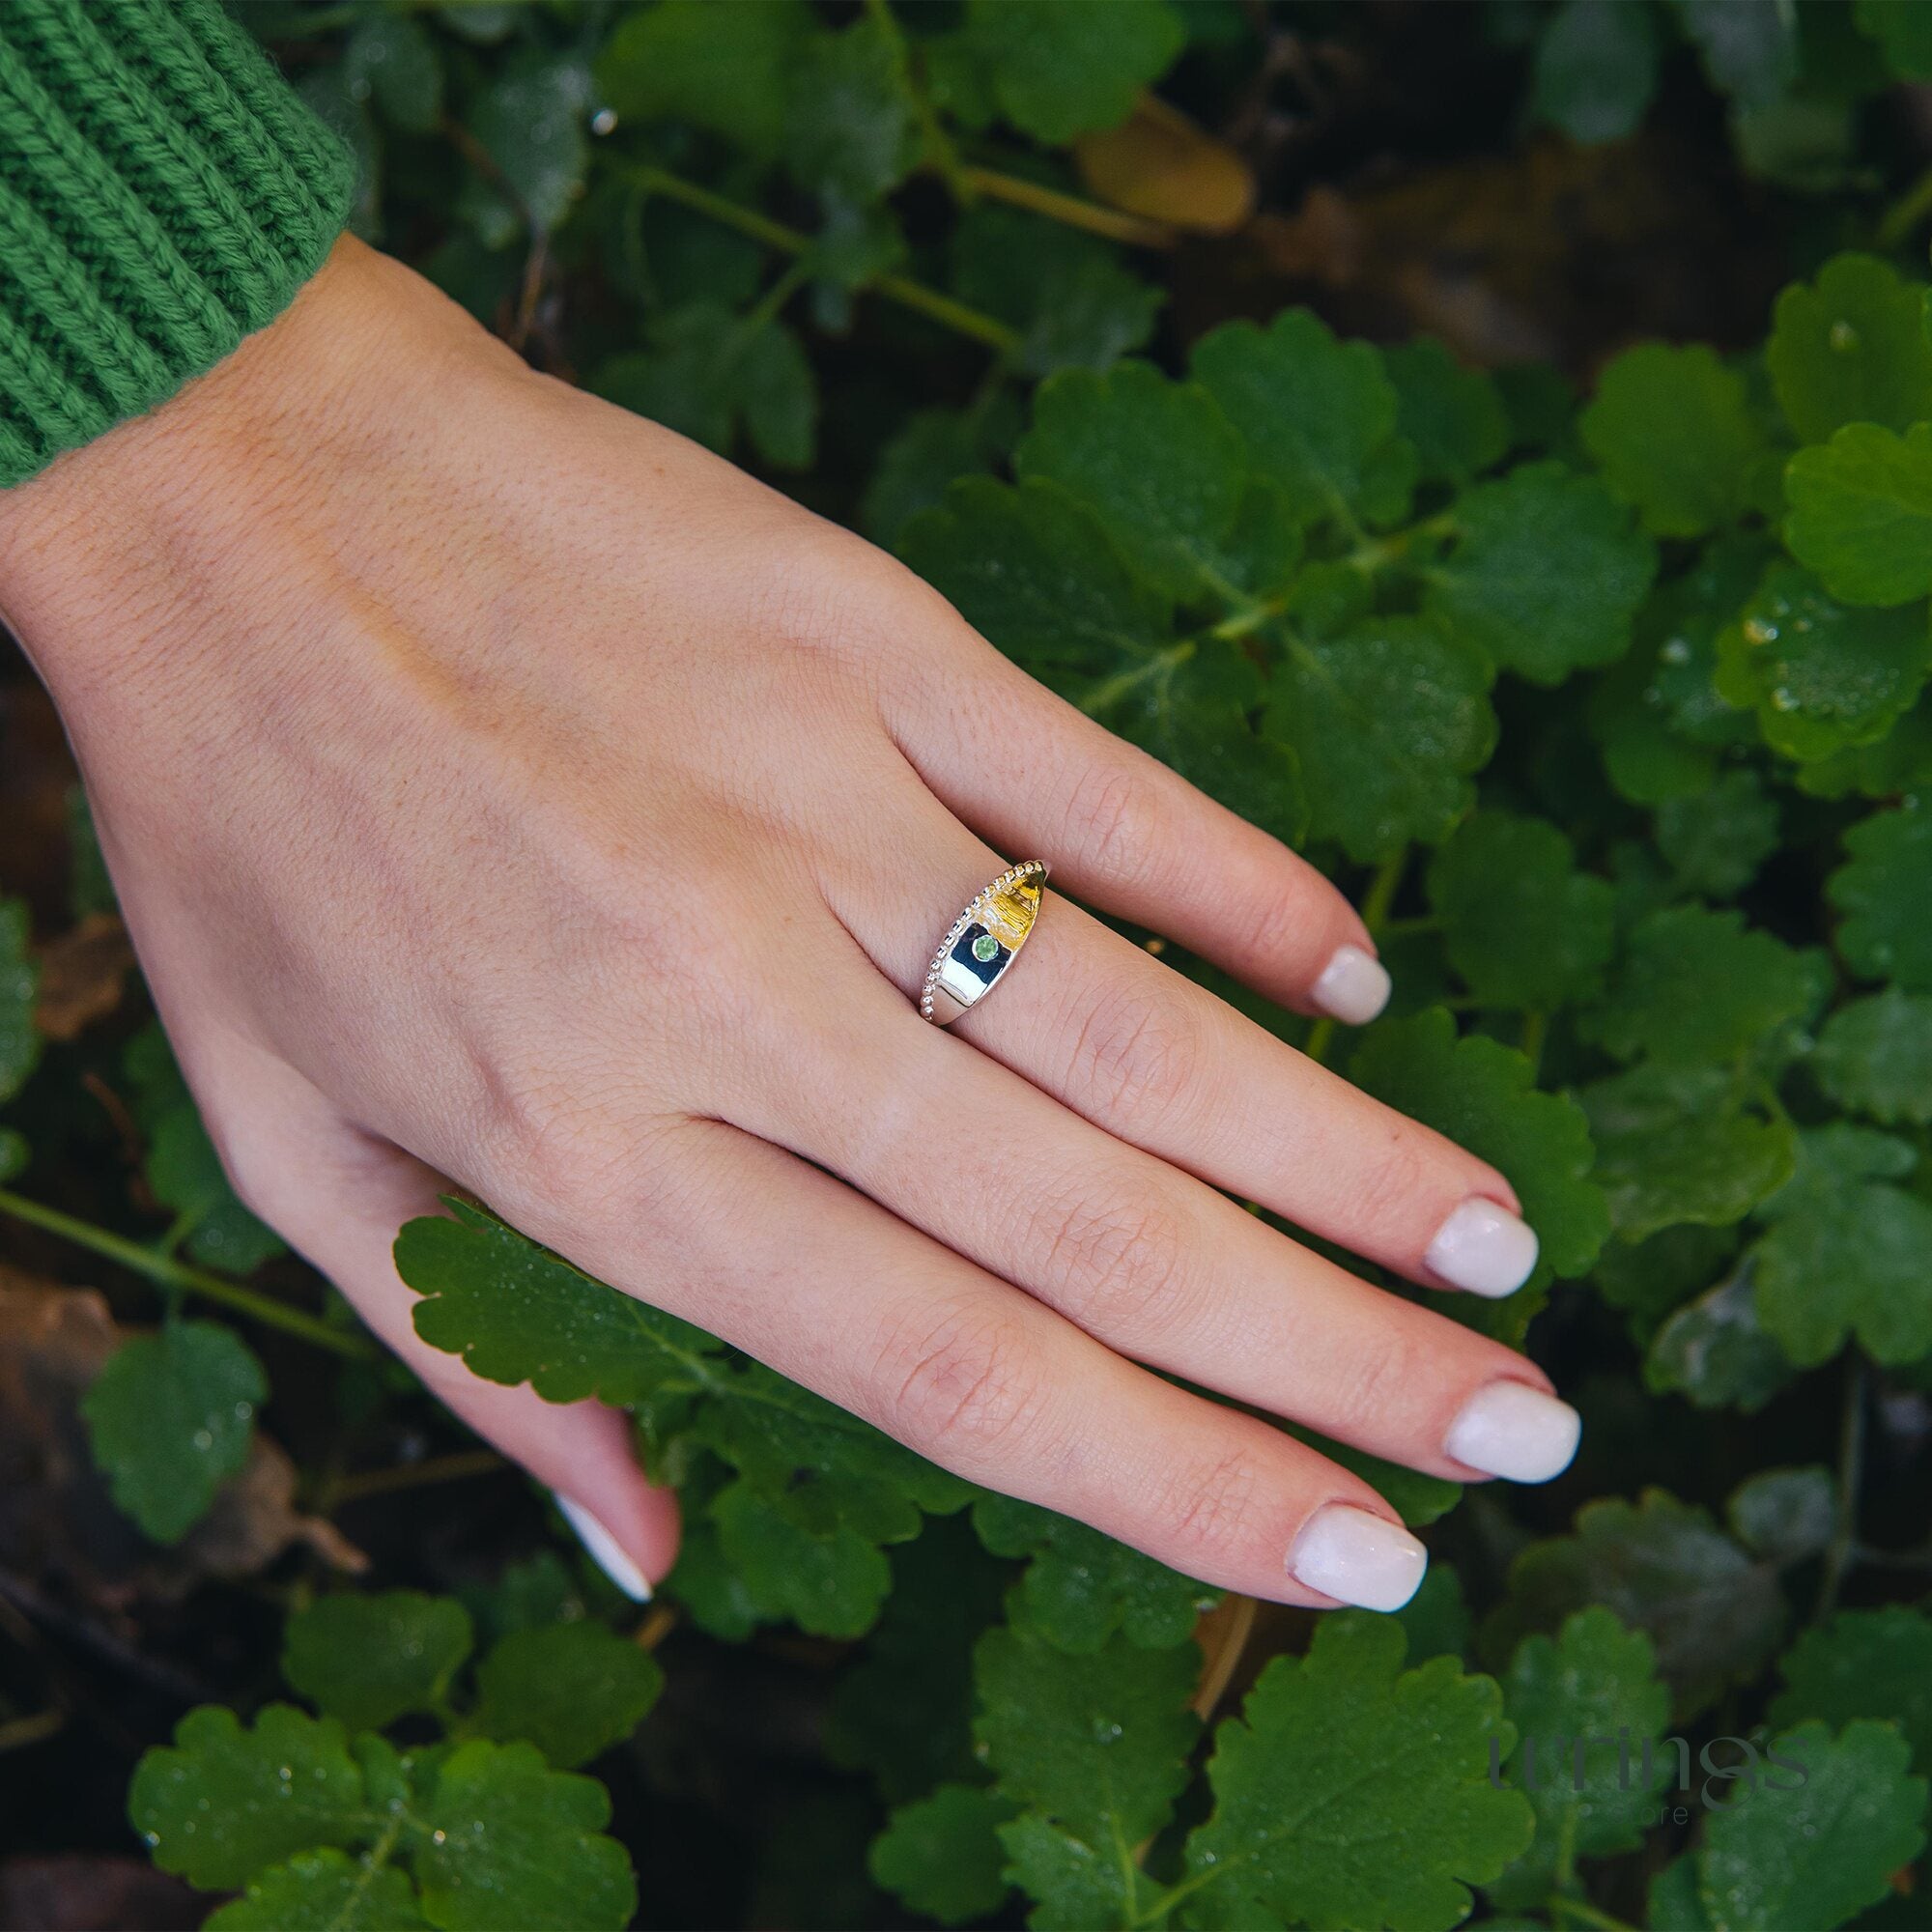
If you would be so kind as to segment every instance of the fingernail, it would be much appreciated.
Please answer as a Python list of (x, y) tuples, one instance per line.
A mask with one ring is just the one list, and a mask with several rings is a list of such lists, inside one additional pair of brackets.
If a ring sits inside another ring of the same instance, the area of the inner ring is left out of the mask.
[(559, 1510), (598, 1567), (623, 1594), (635, 1602), (649, 1602), (653, 1594), (649, 1581), (606, 1527), (584, 1507), (555, 1492), (552, 1492)]
[(1464, 1406), (1449, 1430), (1444, 1445), (1445, 1454), (1469, 1467), (1514, 1481), (1535, 1483), (1549, 1480), (1566, 1468), (1574, 1458), (1580, 1435), (1580, 1418), (1577, 1410), (1554, 1396), (1517, 1380), (1499, 1380), (1479, 1390)]
[(1445, 1220), (1428, 1248), (1425, 1260), (1429, 1268), (1440, 1281), (1492, 1299), (1513, 1293), (1527, 1281), (1537, 1263), (1539, 1246), (1536, 1235), (1520, 1217), (1489, 1199), (1472, 1198), (1462, 1203)]
[(1314, 1512), (1296, 1538), (1287, 1561), (1290, 1574), (1303, 1585), (1350, 1605), (1381, 1611), (1397, 1610), (1415, 1593), (1428, 1564), (1425, 1546), (1402, 1527), (1352, 1504), (1330, 1503)]
[(1385, 1007), (1392, 987), (1388, 973), (1371, 953), (1353, 945), (1343, 945), (1335, 951), (1311, 989), (1311, 1001), (1324, 1012), (1347, 1025), (1360, 1025), (1374, 1019)]

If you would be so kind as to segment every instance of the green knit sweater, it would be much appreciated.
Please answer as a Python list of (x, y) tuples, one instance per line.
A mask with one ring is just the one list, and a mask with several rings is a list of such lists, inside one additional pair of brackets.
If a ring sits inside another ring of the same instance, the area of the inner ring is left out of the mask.
[(325, 258), (345, 223), (355, 180), (352, 157), (285, 85), (249, 37), (212, 0), (0, 0), (0, 488), (17, 482), (123, 419), (156, 406), (281, 312)]

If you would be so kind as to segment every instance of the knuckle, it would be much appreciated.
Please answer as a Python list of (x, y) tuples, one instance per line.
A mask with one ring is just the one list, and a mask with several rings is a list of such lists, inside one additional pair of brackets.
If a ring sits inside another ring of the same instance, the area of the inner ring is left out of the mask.
[(1412, 1220), (1417, 1202), (1425, 1197), (1426, 1166), (1412, 1135), (1399, 1127), (1391, 1131), (1382, 1147), (1366, 1162), (1353, 1189), (1353, 1219), (1363, 1230), (1380, 1233), (1404, 1227)]
[(1196, 1245), (1189, 1240), (1183, 1213), (1171, 1202), (1157, 1196), (1133, 1197), (1108, 1190), (1052, 1200), (1035, 1211), (1032, 1242), (1044, 1293), (1058, 1305), (1068, 1305), (1079, 1320), (1116, 1337), (1128, 1333), (1141, 1340), (1171, 1325), (1188, 1302), (1189, 1258)]
[(1065, 832), (1069, 846), (1080, 851), (1089, 869), (1117, 889), (1148, 885), (1160, 863), (1162, 812), (1156, 797), (1157, 783), (1122, 761), (1098, 761), (1085, 769), (1075, 783), (1065, 808)]
[(1345, 1439), (1388, 1442), (1392, 1433), (1414, 1408), (1418, 1392), (1438, 1384), (1444, 1375), (1440, 1350), (1428, 1350), (1413, 1337), (1399, 1332), (1380, 1334), (1340, 1368), (1325, 1387), (1329, 1405), (1321, 1423), (1323, 1433)]
[(895, 1324), (882, 1348), (877, 1374), (889, 1432), (913, 1449), (974, 1461), (1006, 1450), (1031, 1431), (1040, 1411), (1040, 1388), (1021, 1334), (1011, 1320), (994, 1311), (940, 1310)]
[(1246, 915), (1241, 922), (1238, 941), (1248, 958), (1266, 960), (1288, 959), (1307, 948), (1311, 926), (1321, 925), (1321, 908), (1308, 895), (1268, 876), (1256, 880)]
[(1205, 1033), (1177, 976), (1171, 988), (1155, 976), (1127, 1002), (1106, 987), (1092, 1002), (1084, 1024), (1077, 1030), (1071, 1078), (1084, 1083), (1100, 1108), (1114, 1118), (1146, 1122), (1163, 1120), (1185, 1109), (1197, 1093), (1207, 1052)]
[[(1256, 1536), (1266, 1489), (1254, 1457), (1237, 1449), (1203, 1464), (1188, 1467), (1177, 1475), (1163, 1500), (1161, 1520), (1179, 1556), (1178, 1568), (1214, 1568), (1229, 1548)], [(1199, 1562), (1190, 1567), (1190, 1554)]]

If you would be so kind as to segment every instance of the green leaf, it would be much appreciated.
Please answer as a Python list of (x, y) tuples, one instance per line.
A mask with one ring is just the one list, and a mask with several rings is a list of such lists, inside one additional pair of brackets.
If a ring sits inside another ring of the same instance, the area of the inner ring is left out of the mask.
[(1799, 54), (1797, 8), (1793, 0), (1673, 0), (1688, 36), (1699, 46), (1707, 72), (1714, 86), (1743, 107), (1761, 106), (1778, 99), (1797, 73)]
[(38, 1061), (41, 1040), (34, 1020), (39, 973), (29, 955), (30, 923), (26, 904), (19, 899), (0, 899), (0, 1102), (17, 1093)]
[(1899, 434), (1932, 415), (1932, 349), (1923, 325), (1924, 291), (1906, 280), (1889, 264), (1870, 255), (1848, 253), (1832, 258), (1819, 272), (1815, 286), (1794, 283), (1779, 296), (1766, 359), (1778, 402), (1802, 442), (1822, 442), (1847, 423), (1873, 423)]
[(204, 1932), (429, 1932), (430, 1922), (421, 1916), (412, 1887), (402, 1870), (352, 1859), (338, 1849), (325, 1848), (297, 1854), (283, 1863), (271, 1866), (249, 1883), (243, 1896), (216, 1910), (204, 1923)]
[(1792, 564), (1775, 564), (1734, 623), (1719, 636), (1717, 689), (1730, 704), (1755, 710), (1764, 741), (1775, 750), (1797, 760), (1813, 760), (1882, 739), (1916, 702), (1932, 668), (1932, 632), (1922, 607), (1884, 610), (1848, 606), (1830, 597), (1810, 573)]
[(894, 1588), (862, 1658), (840, 1677), (826, 1719), (827, 1754), (840, 1767), (867, 1769), (887, 1804), (901, 1803), (945, 1782), (959, 1782), (978, 1775), (971, 1734), (974, 1701), (970, 1659), (975, 1638), (1000, 1616), (1010, 1567), (988, 1555), (964, 1519), (929, 1520), (918, 1540), (890, 1551)]
[(426, 1916), (446, 1932), (615, 1932), (629, 1924), (638, 1904), (629, 1857), (620, 1843), (601, 1833), (611, 1815), (605, 1788), (588, 1777), (551, 1770), (531, 1746), (472, 1740), (458, 1746), (436, 1766), (422, 1811), (428, 1838), (417, 1843), (412, 1858)]
[(996, 1774), (1002, 1795), (1051, 1821), (1060, 1832), (1102, 1857), (1118, 1860), (1163, 1826), (1188, 1776), (1186, 1758), (1200, 1726), (1190, 1707), (1201, 1654), (1191, 1642), (1160, 1650), (1144, 1650), (1118, 1636), (1094, 1653), (1068, 1656), (1025, 1628), (993, 1629), (981, 1636), (974, 1652), (980, 1705), (976, 1730), (985, 1761)]
[(1656, 567), (1655, 547), (1594, 478), (1575, 476), (1557, 462), (1523, 464), (1502, 479), (1479, 485), (1459, 498), (1448, 513), (1458, 537), (1444, 561), (1426, 570), (1428, 607), (1452, 633), (1478, 645), (1498, 665), (1541, 685), (1554, 686), (1578, 668), (1607, 664), (1629, 649), (1633, 617), (1649, 589)]
[(790, 171), (801, 184), (825, 195), (862, 206), (877, 200), (901, 181), (919, 158), (920, 138), (913, 111), (913, 95), (894, 43), (875, 19), (864, 15), (839, 32), (812, 35), (804, 44), (790, 79), (785, 146)]
[(1489, 670), (1475, 650), (1413, 617), (1375, 615), (1336, 637), (1305, 634), (1285, 624), (1279, 631), (1281, 649), (1263, 718), (1265, 736), (1293, 748), (1308, 800), (1311, 836), (1334, 838), (1359, 862), (1390, 857), (1412, 839), (1438, 842), (1468, 809), (1475, 794), (1469, 777), (1486, 763), (1495, 744), (1496, 722), (1488, 697)]
[(1397, 394), (1397, 430), (1416, 447), (1422, 482), (1446, 482), (1462, 488), (1501, 461), (1511, 443), (1510, 424), (1494, 381), (1485, 372), (1463, 367), (1438, 340), (1423, 337), (1383, 351), (1384, 371)]
[(1594, 1155), (1583, 1113), (1571, 1099), (1534, 1091), (1532, 1066), (1524, 1056), (1485, 1037), (1457, 1037), (1450, 1016), (1438, 1009), (1406, 1018), (1383, 1020), (1368, 1029), (1347, 1070), (1357, 1087), (1432, 1127), (1496, 1166), (1511, 1182), (1541, 1243), (1539, 1277), (1573, 1278), (1587, 1271), (1609, 1230), (1602, 1194), (1588, 1178)]
[(766, 461), (782, 469), (809, 467), (815, 449), (817, 396), (815, 378), (796, 334), (782, 322), (737, 316), (711, 301), (698, 301), (659, 316), (653, 325), (654, 348), (613, 356), (599, 365), (589, 387), (605, 399), (692, 437), (722, 454), (730, 454), (741, 431)]
[(82, 1404), (96, 1463), (107, 1477), (115, 1502), (155, 1542), (179, 1542), (206, 1513), (222, 1483), (245, 1466), (256, 1410), (269, 1395), (269, 1383), (260, 1362), (239, 1334), (219, 1321), (173, 1321), (157, 1332), (126, 1340), (103, 1366)]
[(1657, 808), (1654, 828), (1656, 847), (1671, 867), (1678, 890), (1692, 895), (1723, 898), (1741, 894), (1778, 846), (1780, 810), (1752, 770), (1727, 771), (1700, 795), (1666, 800)]
[(1023, 338), (1012, 359), (1017, 372), (1037, 378), (1066, 367), (1102, 368), (1147, 343), (1165, 295), (1125, 267), (1116, 247), (1100, 239), (1018, 210), (981, 203), (958, 219), (950, 242), (952, 294), (1012, 326)]
[(368, 1802), (362, 1769), (350, 1754), (344, 1727), (334, 1719), (316, 1719), (289, 1705), (270, 1705), (248, 1730), (224, 1707), (205, 1706), (188, 1713), (176, 1729), (173, 1747), (148, 1749), (136, 1769), (128, 1800), (129, 1816), (160, 1867), (204, 1889), (233, 1889), (294, 1854), (328, 1846), (353, 1848), (385, 1824)]
[(1838, 1514), (1833, 1472), (1819, 1463), (1799, 1467), (1763, 1469), (1747, 1479), (1729, 1496), (1725, 1516), (1734, 1533), (1753, 1552), (1775, 1563), (1790, 1564), (1822, 1554), (1836, 1529)]
[(236, 1196), (161, 1028), (154, 1022), (129, 1041), (123, 1064), (131, 1088), (130, 1108), (148, 1145), (143, 1174), (156, 1202), (189, 1229), (185, 1244), (192, 1260), (236, 1274), (246, 1274), (286, 1250), (281, 1238), (248, 1210)]
[(1391, 1615), (1406, 1633), (1408, 1662), (1413, 1666), (1439, 1655), (1461, 1660), (1469, 1645), (1472, 1622), (1459, 1573), (1447, 1565), (1432, 1564), (1410, 1601)]
[(1826, 1626), (1805, 1631), (1778, 1664), (1784, 1687), (1771, 1703), (1771, 1722), (1784, 1728), (1807, 1719), (1821, 1719), (1835, 1729), (1858, 1718), (1896, 1721), (1911, 1747), (1915, 1768), (1932, 1771), (1932, 1621), (1920, 1610), (1895, 1604), (1873, 1609), (1841, 1611)]
[(1192, 350), (1191, 371), (1248, 442), (1252, 465), (1286, 488), (1296, 518), (1305, 523), (1376, 515), (1386, 454), (1395, 439), (1398, 400), (1378, 350), (1363, 341), (1341, 342), (1307, 309), (1287, 309), (1264, 329), (1246, 322), (1228, 323), (1201, 339)]
[(337, 1718), (352, 1731), (383, 1729), (405, 1714), (437, 1710), (473, 1645), (469, 1614), (457, 1602), (411, 1590), (369, 1595), (342, 1592), (318, 1598), (292, 1614), (285, 1629), (281, 1672), (290, 1686), (325, 1715)]
[(1037, 1902), (1027, 1921), (1033, 1932), (1092, 1932), (1092, 1927), (1143, 1925), (1158, 1909), (1159, 1889), (1134, 1861), (1129, 1848), (1112, 1844), (1094, 1845), (1056, 1826), (1039, 1812), (1028, 1812), (999, 1828), (999, 1838), (1008, 1855), (1007, 1877)]
[(712, 1358), (721, 1344), (692, 1326), (605, 1286), (477, 1208), (450, 1200), (450, 1218), (424, 1217), (406, 1223), (395, 1243), (396, 1266), (403, 1279), (421, 1298), (414, 1310), (415, 1332), (431, 1346), (461, 1356), (470, 1370), (488, 1381), (530, 1383), (547, 1402), (571, 1402), (595, 1393), (612, 1405), (625, 1406), (720, 1387), (724, 1369)]
[(904, 531), (900, 554), (996, 645), (1110, 728), (1131, 739), (1253, 822), (1291, 839), (1301, 831), (1301, 795), (1292, 753), (1248, 723), (1264, 693), (1260, 672), (1236, 643), (1209, 637), (1175, 638), (1168, 603), (1125, 566), (1094, 515), (1058, 484), (1037, 477), (1015, 488), (969, 477), (950, 491), (945, 508), (917, 517)]
[(1887, 64), (1897, 77), (1912, 80), (1932, 79), (1932, 26), (1920, 9), (1892, 0), (1855, 0), (1854, 13), (1858, 26), (1881, 43)]
[(878, 1526), (889, 1533), (868, 1535), (835, 1515), (828, 1520), (804, 1520), (786, 1499), (763, 1493), (753, 1484), (738, 1482), (727, 1487), (711, 1505), (724, 1557), (767, 1616), (786, 1616), (813, 1634), (849, 1638), (864, 1634), (876, 1620), (890, 1586), (890, 1572), (880, 1543), (906, 1540), (917, 1532), (919, 1517), (908, 1503), (901, 1520)]
[(1757, 1674), (1780, 1641), (1789, 1614), (1774, 1567), (1748, 1552), (1701, 1510), (1659, 1490), (1647, 1490), (1636, 1504), (1605, 1497), (1580, 1509), (1571, 1534), (1529, 1546), (1511, 1564), (1508, 1594), (1484, 1626), (1485, 1651), (1508, 1653), (1527, 1632), (1555, 1630), (1574, 1611), (1598, 1604), (1653, 1639), (1662, 1675), (1671, 1684), (1679, 1716), (1694, 1717), (1733, 1682), (1747, 1682)]
[(1790, 1932), (1790, 1927), (1836, 1927), (1887, 1895), (1891, 1874), (1916, 1858), (1923, 1845), (1927, 1783), (1908, 1774), (1909, 1748), (1893, 1726), (1862, 1719), (1849, 1724), (1835, 1740), (1824, 1722), (1808, 1722), (1775, 1737), (1767, 1748), (1766, 1797), (1711, 1810), (1697, 1861), (1698, 1895), (1713, 1932)]
[[(1615, 1239), (1601, 1252), (1592, 1278), (1605, 1302), (1625, 1312), (1633, 1340), (1641, 1348), (1649, 1343), (1665, 1318), (1719, 1280), (1735, 1260), (1739, 1244), (1735, 1227), (1675, 1222), (1635, 1239)], [(1789, 1175), (1789, 1159), (1771, 1184), (1775, 1185)], [(1599, 1176), (1604, 1171), (1600, 1145)]]
[(988, 440), (983, 421), (975, 413), (943, 410), (915, 411), (884, 447), (861, 505), (859, 523), (866, 535), (884, 548), (895, 548), (903, 528), (914, 515), (941, 504), (951, 484), (963, 476), (988, 473), (997, 445)]
[(1644, 1362), (1644, 1382), (1653, 1393), (1679, 1392), (1699, 1408), (1734, 1407), (1750, 1414), (1789, 1384), (1796, 1373), (1788, 1356), (1763, 1326), (1757, 1309), (1754, 1259), (1747, 1259), (1733, 1274), (1673, 1312), (1655, 1334)]
[(1633, 803), (1652, 806), (1672, 798), (1698, 799), (1711, 787), (1717, 766), (1711, 749), (1753, 740), (1753, 722), (1719, 698), (1714, 685), (1717, 635), (1758, 582), (1772, 553), (1763, 536), (1730, 534), (1707, 544), (1689, 571), (1662, 585), (1639, 615), (1640, 645), (1601, 682), (1591, 701), (1591, 722), (1613, 783)]
[(1832, 594), (1851, 604), (1889, 606), (1913, 602), (1932, 590), (1932, 424), (1918, 423), (1900, 436), (1875, 423), (1854, 422), (1837, 430), (1828, 442), (1800, 450), (1787, 464), (1785, 539), (1794, 556), (1816, 572)]
[(442, 74), (435, 42), (419, 20), (408, 15), (389, 14), (367, 16), (356, 25), (343, 51), (343, 71), (351, 98), (370, 97), (392, 125), (415, 133), (434, 130), (441, 107)]
[(604, 99), (622, 120), (673, 118), (719, 134), (755, 156), (775, 159), (784, 137), (791, 80), (814, 21), (805, 0), (735, 0), (726, 8), (706, 0), (662, 0), (658, 6), (626, 12), (598, 60), (595, 74)]
[(949, 1926), (993, 1915), (1009, 1891), (998, 1828), (1014, 1816), (1014, 1804), (993, 1788), (953, 1783), (941, 1785), (928, 1796), (895, 1809), (870, 1850), (867, 1866), (874, 1880), (917, 1913)]
[(1502, 1779), (1526, 1794), (1535, 1815), (1535, 1839), (1528, 1851), (1488, 1889), (1492, 1903), (1505, 1908), (1538, 1906), (1555, 1889), (1557, 1871), (1576, 1857), (1601, 1857), (1637, 1848), (1659, 1787), (1668, 1779), (1673, 1759), (1652, 1753), (1669, 1722), (1669, 1692), (1656, 1675), (1656, 1651), (1647, 1634), (1626, 1629), (1609, 1610), (1596, 1605), (1568, 1617), (1555, 1638), (1535, 1634), (1519, 1644), (1503, 1681), (1504, 1708), (1520, 1741), (1503, 1765)]
[(1104, 9), (1065, 5), (1062, 0), (968, 0), (961, 51), (980, 68), (994, 102), (1012, 126), (1045, 143), (1062, 144), (1084, 132), (1115, 127), (1128, 116), (1142, 89), (1161, 77), (1185, 43), (1186, 31), (1180, 14), (1164, 0), (1122, 0)]
[(1836, 800), (1856, 795), (1874, 801), (1886, 801), (1920, 791), (1932, 781), (1932, 703), (1922, 696), (1884, 739), (1799, 768), (1792, 776), (1798, 789), (1808, 796)]
[(1897, 809), (1875, 813), (1853, 827), (1843, 838), (1848, 860), (1827, 882), (1827, 896), (1843, 917), (1837, 937), (1838, 951), (1852, 972), (1864, 979), (1890, 979), (1911, 991), (1932, 991), (1932, 813), (1921, 810), (1914, 797)]
[(1216, 1808), (1187, 1839), (1185, 1922), (1202, 1926), (1260, 1925), (1290, 1921), (1337, 1926), (1387, 1926), (1393, 1932), (1438, 1932), (1459, 1922), (1471, 1908), (1467, 1886), (1492, 1880), (1529, 1842), (1533, 1820), (1522, 1793), (1496, 1788), (1487, 1776), (1491, 1751), (1507, 1752), (1515, 1738), (1491, 1679), (1463, 1675), (1456, 1661), (1442, 1656), (1404, 1673), (1405, 1635), (1394, 1622), (1358, 1613), (1340, 1613), (1321, 1620), (1306, 1657), (1273, 1659), (1249, 1692), (1240, 1716), (1220, 1725), (1208, 1770)]
[(1773, 1225), (1755, 1248), (1757, 1308), (1764, 1326), (1798, 1365), (1810, 1368), (1832, 1357), (1853, 1334), (1880, 1363), (1906, 1363), (1932, 1352), (1932, 1282), (1924, 1259), (1932, 1250), (1932, 1204), (1887, 1182), (1916, 1164), (1915, 1150), (1886, 1135), (1841, 1122), (1801, 1133), (1798, 1172), (1759, 1211)]
[(590, 74), (581, 59), (574, 54), (549, 55), (532, 50), (487, 86), (469, 108), (469, 130), (492, 158), (538, 231), (554, 229), (582, 193), (589, 154), (584, 119), (590, 96)]
[(1538, 41), (1529, 98), (1531, 117), (1552, 124), (1580, 143), (1615, 141), (1633, 132), (1643, 121), (1656, 88), (1659, 60), (1658, 35), (1652, 8), (1623, 0), (1564, 0)]
[(1812, 1072), (1827, 1094), (1843, 1106), (1887, 1124), (1932, 1122), (1932, 998), (1889, 987), (1882, 992), (1850, 1001), (1828, 1018), (1810, 1061)]
[(1578, 420), (1581, 437), (1614, 492), (1635, 506), (1646, 527), (1660, 536), (1693, 537), (1732, 523), (1755, 502), (1769, 448), (1748, 402), (1744, 380), (1702, 345), (1678, 348), (1652, 342), (1628, 351), (1604, 369), (1595, 398)]
[(1478, 811), (1461, 825), (1430, 864), (1427, 887), (1452, 964), (1475, 997), (1486, 1005), (1548, 1009), (1595, 993), (1612, 952), (1613, 891), (1606, 881), (1577, 872), (1572, 844), (1550, 822), (1495, 811)]
[(1606, 1197), (1611, 1223), (1623, 1240), (1636, 1241), (1681, 1223), (1731, 1226), (1790, 1178), (1796, 1157), (1795, 1136), (1785, 1122), (1767, 1116), (1724, 1068), (1645, 1065), (1586, 1085), (1577, 1096), (1586, 1114), (1597, 1155), (1593, 1178)]
[(1579, 1031), (1622, 1060), (1647, 1055), (1661, 1062), (1690, 1065), (1729, 1061), (1752, 1048), (1782, 1024), (1804, 1017), (1822, 999), (1824, 969), (1822, 954), (1791, 949), (1765, 932), (1747, 929), (1740, 913), (1684, 906), (1650, 913), (1634, 928), (1608, 996), (1578, 1019)]
[(500, 1742), (524, 1741), (535, 1745), (554, 1767), (575, 1770), (631, 1735), (654, 1704), (663, 1689), (663, 1673), (653, 1657), (599, 1622), (581, 1620), (514, 1632), (498, 1640), (477, 1670), (477, 1702), (468, 1721), (476, 1731)]
[(1178, 601), (1238, 603), (1225, 578), (1226, 553), (1247, 489), (1245, 442), (1206, 390), (1196, 384), (1174, 384), (1148, 364), (1128, 361), (1101, 376), (1088, 371), (1065, 371), (1043, 384), (1035, 398), (1033, 426), (1014, 454), (1015, 473), (1057, 483), (1092, 509), (1122, 556), (1163, 594)]
[(987, 1549), (1000, 1556), (1032, 1558), (1015, 1595), (1013, 1618), (1070, 1655), (1096, 1651), (1118, 1631), (1138, 1647), (1166, 1648), (1186, 1641), (1199, 1616), (1220, 1599), (1218, 1593), (1072, 1520), (1010, 1497), (985, 1494), (973, 1505), (973, 1524)]

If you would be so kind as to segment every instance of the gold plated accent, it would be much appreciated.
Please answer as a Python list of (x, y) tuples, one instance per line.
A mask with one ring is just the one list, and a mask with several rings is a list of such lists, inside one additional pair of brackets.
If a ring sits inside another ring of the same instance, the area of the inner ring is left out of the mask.
[(1006, 972), (1037, 920), (1048, 868), (1044, 862), (1029, 861), (1011, 867), (979, 894), (948, 931), (927, 971), (918, 1003), (923, 1018), (947, 1026), (985, 995)]

